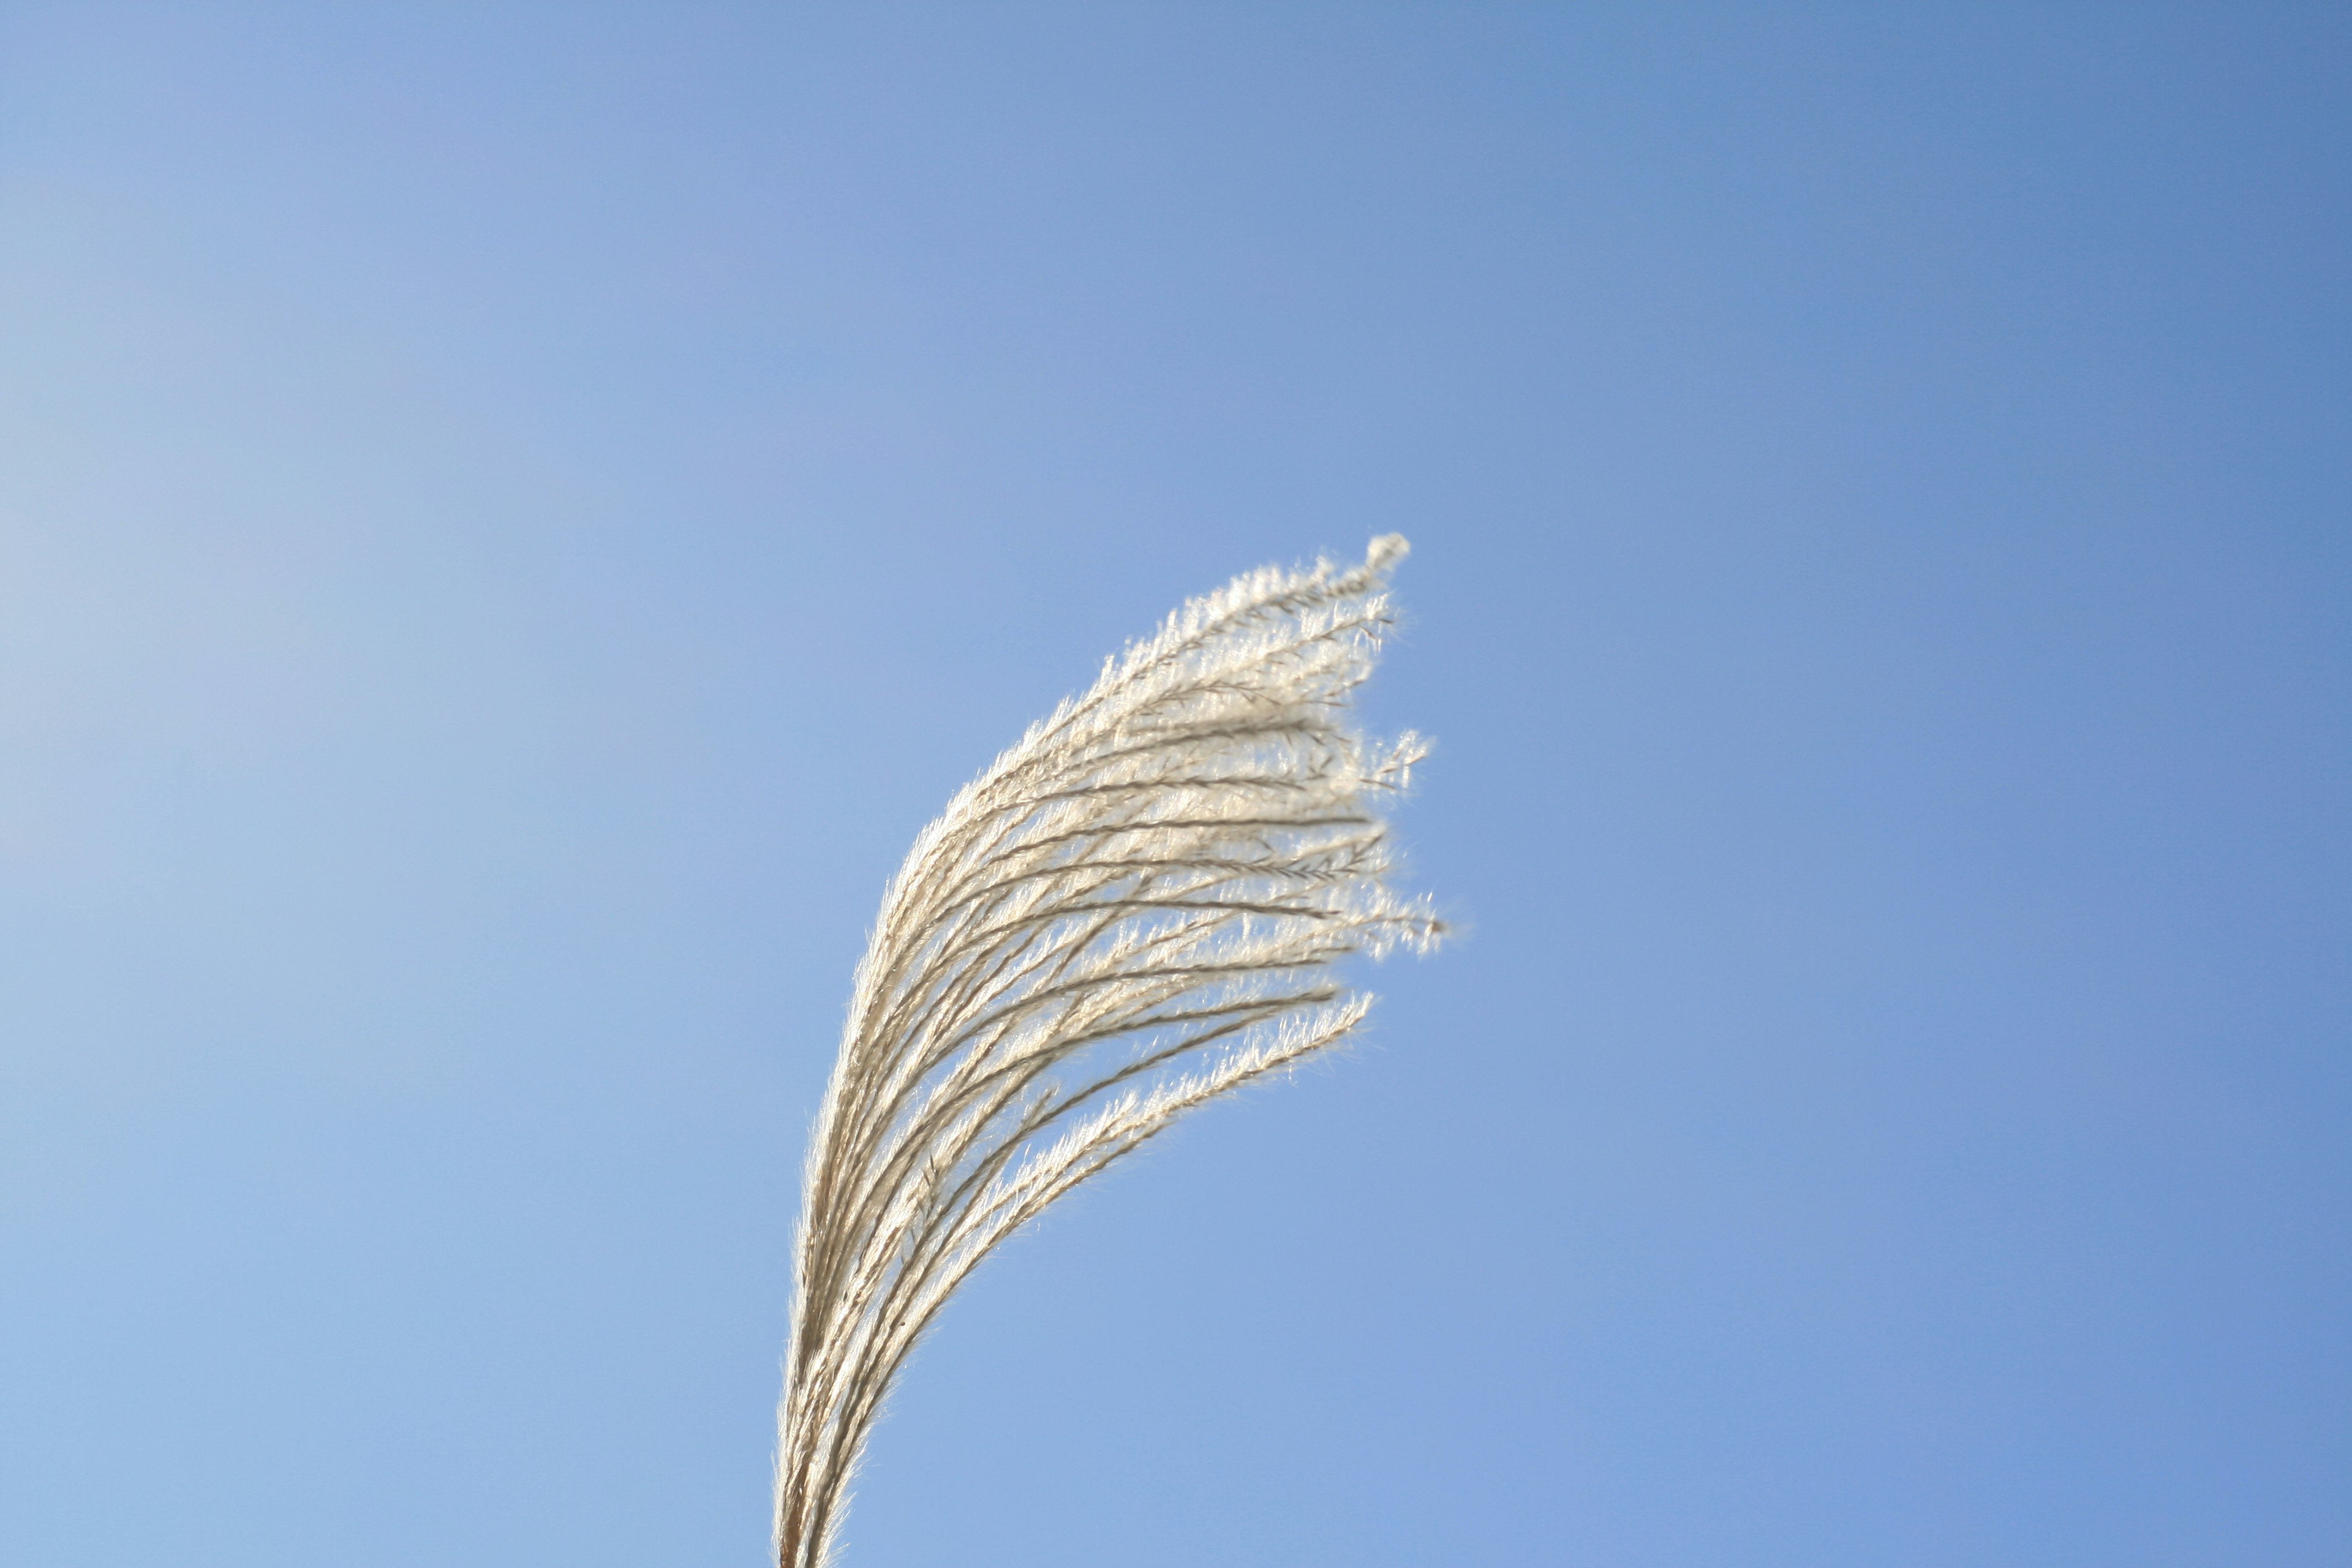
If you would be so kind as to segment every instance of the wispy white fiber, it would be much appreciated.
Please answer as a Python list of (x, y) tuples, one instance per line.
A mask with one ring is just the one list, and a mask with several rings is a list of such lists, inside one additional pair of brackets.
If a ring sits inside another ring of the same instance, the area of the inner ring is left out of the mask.
[(1412, 734), (1381, 744), (1349, 727), (1346, 708), (1391, 623), (1385, 580), (1407, 545), (1393, 534), (1374, 541), (1362, 565), (1258, 570), (1185, 605), (1001, 756), (921, 832), (890, 887), (858, 971), (844, 1037), (809, 1154), (776, 1463), (775, 1544), (780, 1568), (819, 1568), (830, 1559), (850, 1479), (894, 1377), (948, 1297), (990, 1251), (1071, 1189), (1130, 1152), (1190, 1109), (1340, 1041), (1369, 1010), (1331, 972), (1346, 954), (1430, 946), (1442, 928), (1423, 904), (1391, 892), (1382, 810), (1426, 748)]

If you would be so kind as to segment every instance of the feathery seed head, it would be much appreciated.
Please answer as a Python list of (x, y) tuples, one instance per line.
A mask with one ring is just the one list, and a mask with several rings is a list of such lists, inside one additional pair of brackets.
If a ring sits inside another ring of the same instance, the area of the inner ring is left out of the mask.
[(1376, 743), (1346, 724), (1347, 699), (1370, 674), (1391, 620), (1384, 579), (1409, 547), (1394, 533), (1373, 540), (1362, 565), (1257, 570), (1185, 605), (1001, 755), (923, 830), (891, 884), (857, 973), (840, 1055), (811, 1142), (780, 1426), (774, 1536), (780, 1568), (817, 1568), (830, 1558), (851, 1478), (892, 1380), (948, 1297), (992, 1248), (1068, 1191), (1131, 1152), (1189, 1110), (1339, 1042), (1370, 1007), (1330, 973), (1346, 955), (1432, 947), (1444, 932), (1424, 901), (1395, 893), (1381, 804), (1404, 789), (1427, 744), (1411, 733)]

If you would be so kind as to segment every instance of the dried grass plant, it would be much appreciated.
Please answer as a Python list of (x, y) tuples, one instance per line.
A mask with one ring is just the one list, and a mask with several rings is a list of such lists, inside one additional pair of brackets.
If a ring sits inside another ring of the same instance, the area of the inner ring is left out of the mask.
[(896, 1375), (948, 1298), (991, 1251), (1064, 1194), (1134, 1151), (1189, 1110), (1338, 1044), (1362, 1021), (1370, 1004), (1332, 973), (1347, 954), (1431, 946), (1443, 930), (1423, 902), (1392, 892), (1382, 810), (1426, 748), (1412, 735), (1376, 743), (1349, 726), (1347, 707), (1392, 623), (1385, 579), (1407, 545), (1393, 535), (1374, 541), (1362, 565), (1258, 570), (1186, 605), (967, 784), (918, 838), (889, 889), (857, 973), (842, 1045), (808, 1155), (776, 1467), (774, 1542), (780, 1568), (819, 1568), (832, 1557), (852, 1475)]

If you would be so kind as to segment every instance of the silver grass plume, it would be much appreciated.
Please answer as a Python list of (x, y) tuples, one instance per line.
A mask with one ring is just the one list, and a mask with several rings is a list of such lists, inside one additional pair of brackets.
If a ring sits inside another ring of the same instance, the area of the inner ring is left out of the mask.
[(851, 1477), (895, 1376), (947, 1299), (989, 1252), (1052, 1204), (1197, 1106), (1339, 1042), (1366, 1016), (1370, 998), (1341, 986), (1331, 967), (1347, 954), (1431, 946), (1443, 930), (1424, 904), (1392, 892), (1381, 809), (1427, 748), (1412, 734), (1377, 743), (1348, 726), (1346, 708), (1392, 623), (1385, 580), (1408, 546), (1395, 534), (1374, 540), (1363, 565), (1258, 570), (1186, 605), (1004, 752), (921, 832), (890, 886), (857, 973), (844, 1037), (808, 1155), (777, 1454), (774, 1541), (780, 1568), (820, 1568), (830, 1560)]

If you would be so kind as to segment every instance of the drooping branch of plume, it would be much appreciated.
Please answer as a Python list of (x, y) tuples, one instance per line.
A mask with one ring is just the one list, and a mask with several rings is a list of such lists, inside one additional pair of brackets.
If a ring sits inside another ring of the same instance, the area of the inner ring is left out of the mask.
[(1363, 1019), (1370, 1000), (1340, 985), (1332, 967), (1349, 953), (1431, 945), (1442, 928), (1423, 904), (1391, 892), (1382, 810), (1426, 748), (1412, 735), (1374, 743), (1347, 724), (1349, 696), (1370, 674), (1390, 617), (1385, 577), (1407, 546), (1388, 535), (1359, 567), (1263, 568), (1184, 606), (963, 788), (919, 837), (889, 889), (856, 980), (849, 1016), (808, 1160), (779, 1440), (774, 1538), (780, 1568), (819, 1568), (828, 1559), (856, 1465), (896, 1374), (948, 1297), (990, 1251), (1065, 1194), (1124, 1157), (1190, 1109), (1336, 1044)]

